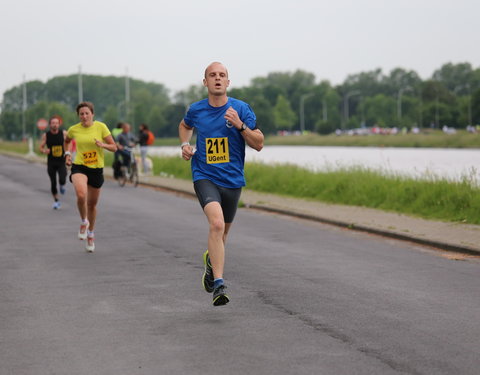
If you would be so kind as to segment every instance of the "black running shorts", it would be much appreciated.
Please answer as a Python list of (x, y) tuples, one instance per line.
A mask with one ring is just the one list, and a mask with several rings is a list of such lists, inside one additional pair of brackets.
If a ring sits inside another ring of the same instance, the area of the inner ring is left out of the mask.
[(240, 188), (227, 188), (219, 186), (206, 179), (194, 181), (194, 188), (198, 199), (203, 209), (209, 202), (219, 202), (222, 208), (225, 223), (232, 223), (235, 216), (242, 189)]
[(103, 168), (90, 168), (83, 165), (73, 164), (72, 165), (70, 178), (70, 182), (72, 182), (72, 175), (78, 173), (86, 175), (88, 179), (87, 182), (88, 185), (94, 188), (101, 188), (104, 182)]

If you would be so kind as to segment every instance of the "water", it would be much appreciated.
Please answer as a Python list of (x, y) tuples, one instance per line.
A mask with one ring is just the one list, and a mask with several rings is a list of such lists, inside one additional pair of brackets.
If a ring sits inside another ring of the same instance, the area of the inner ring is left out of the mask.
[[(260, 153), (248, 147), (246, 151), (246, 162), (259, 162), (269, 164), (283, 164), (288, 163), (298, 165), (313, 171), (327, 171), (351, 167), (361, 167), (379, 171), (385, 174), (399, 174), (417, 178), (428, 178), (435, 177), (458, 181), (466, 177), (473, 181), (476, 185), (480, 184), (480, 150), (472, 149), (407, 148), (355, 147), (291, 146), (266, 146)], [(179, 147), (150, 147), (149, 155), (181, 155)]]

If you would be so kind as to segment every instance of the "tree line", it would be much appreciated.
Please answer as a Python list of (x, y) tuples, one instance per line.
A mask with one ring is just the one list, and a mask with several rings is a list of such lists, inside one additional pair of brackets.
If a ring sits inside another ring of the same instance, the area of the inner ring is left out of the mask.
[[(429, 79), (423, 80), (415, 71), (396, 68), (386, 75), (380, 69), (349, 75), (342, 84), (332, 85), (327, 79), (317, 82), (314, 74), (301, 70), (293, 72), (273, 72), (264, 77), (255, 77), (247, 87), (231, 88), (229, 95), (248, 102), (257, 114), (257, 122), (265, 134), (273, 134), (280, 130), (295, 131), (310, 131), (328, 135), (338, 129), (348, 129), (373, 126), (418, 128), (450, 126), (458, 129), (480, 123), (480, 68), (474, 68), (468, 63), (446, 63), (435, 71)], [(97, 118), (113, 128), (120, 121), (130, 122), (135, 128), (141, 123), (146, 123), (158, 137), (176, 137), (178, 124), (190, 104), (207, 96), (204, 87), (194, 85), (171, 96), (169, 90), (162, 84), (129, 79), (129, 100), (126, 100), (126, 77), (82, 75), (83, 100), (93, 101)], [(25, 131), (28, 135), (35, 132), (35, 124), (39, 118), (48, 118), (56, 113), (63, 117), (66, 126), (78, 122), (74, 109), (79, 101), (78, 79), (76, 75), (54, 77), (46, 82), (30, 81), (25, 84), (26, 109), (23, 102), (24, 86), (19, 85), (5, 92), (0, 115), (0, 136), (9, 139), (19, 139)]]

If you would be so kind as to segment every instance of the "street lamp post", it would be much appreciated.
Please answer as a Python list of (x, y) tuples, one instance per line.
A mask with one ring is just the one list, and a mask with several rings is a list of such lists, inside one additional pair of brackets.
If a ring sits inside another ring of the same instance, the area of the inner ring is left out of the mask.
[[(125, 115), (127, 123), (129, 121), (130, 107), (130, 82), (128, 72), (128, 67), (126, 68), (125, 83)], [(132, 124), (132, 128), (134, 126), (133, 122)]]
[(470, 84), (467, 83), (466, 86), (468, 90), (468, 117), (469, 125), (473, 125), (472, 118), (472, 97), (471, 93)]
[(307, 94), (303, 94), (300, 98), (300, 130), (302, 134), (305, 130), (304, 107), (304, 103), (307, 98), (313, 95), (313, 93), (309, 93)]
[(325, 96), (322, 100), (322, 104), (323, 120), (325, 122), (327, 122), (328, 118), (328, 110)]
[(27, 99), (27, 92), (25, 79), (25, 75), (23, 75), (22, 95), (23, 99), (22, 110), (22, 140), (26, 140), (26, 119)]
[(466, 84), (458, 86), (455, 87), (454, 92), (456, 95), (462, 88), (466, 88), (468, 93), (468, 107), (467, 111), (468, 111), (467, 115), (468, 119), (468, 125), (472, 125), (472, 110), (471, 105), (472, 101), (470, 85), (471, 84), (467, 83)]
[(349, 92), (344, 96), (344, 111), (343, 109), (344, 117), (344, 123), (342, 127), (342, 129), (344, 129), (349, 119), (349, 109), (348, 102), (350, 97), (361, 94), (359, 90), (354, 90)]
[(79, 65), (78, 80), (78, 91), (79, 103), (83, 102), (83, 85), (82, 78), (81, 65)]
[(121, 102), (117, 103), (117, 112), (119, 119), (124, 120), (124, 118), (121, 114), (121, 107), (124, 106), (125, 102), (126, 101), (119, 101)]
[(405, 91), (411, 90), (413, 89), (409, 86), (407, 86), (407, 87), (399, 89), (397, 99), (397, 116), (399, 123), (399, 125), (401, 125), (400, 123), (402, 116), (402, 96)]

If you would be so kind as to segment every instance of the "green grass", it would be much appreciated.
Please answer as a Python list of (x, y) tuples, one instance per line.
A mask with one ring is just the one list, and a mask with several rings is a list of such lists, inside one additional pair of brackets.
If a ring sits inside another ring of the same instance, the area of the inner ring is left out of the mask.
[[(417, 180), (397, 175), (383, 175), (382, 173), (358, 167), (317, 173), (292, 165), (277, 165), (273, 166), (257, 163), (247, 163), (245, 170), (248, 189), (264, 192), (336, 204), (360, 206), (407, 214), (430, 219), (475, 224), (480, 225), (480, 189), (477, 181), (472, 181), (468, 175), (460, 182), (452, 182), (431, 176), (429, 180)], [(179, 157), (153, 157), (154, 174), (186, 179), (191, 179), (190, 164)], [(28, 146), (22, 143), (0, 142), (0, 150), (24, 153), (28, 152)], [(113, 154), (106, 152), (106, 165), (111, 165)]]
[(27, 153), (29, 149), (28, 146), (28, 142), (12, 142), (0, 141), (0, 150), (11, 152), (22, 153)]
[(385, 176), (378, 172), (360, 168), (348, 168), (340, 170), (317, 173), (291, 165), (268, 166), (261, 164), (247, 164), (246, 169), (247, 185), (249, 189), (265, 192), (337, 204), (360, 206), (413, 215), (429, 219), (434, 219), (475, 224), (480, 224), (480, 190), (467, 178), (457, 183), (441, 179), (417, 180), (401, 176)]

